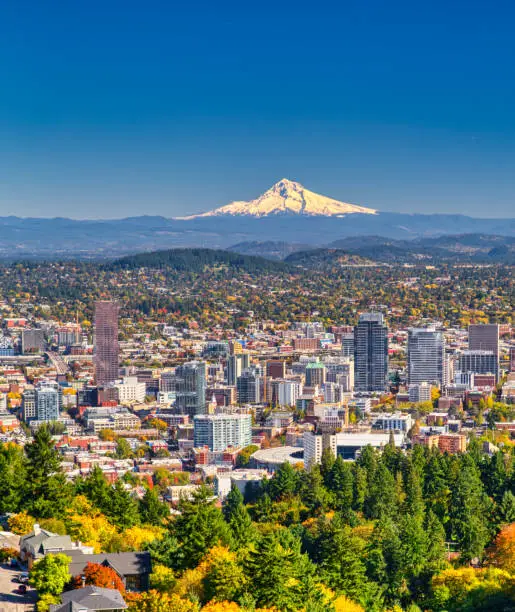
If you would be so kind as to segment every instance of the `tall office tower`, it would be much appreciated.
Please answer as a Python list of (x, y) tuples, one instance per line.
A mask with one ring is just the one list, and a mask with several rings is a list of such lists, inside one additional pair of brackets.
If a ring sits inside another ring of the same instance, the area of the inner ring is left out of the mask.
[(469, 334), (469, 350), (477, 350), (492, 351), (496, 357), (497, 362), (495, 372), (496, 377), (498, 377), (499, 371), (499, 324), (474, 324), (469, 326), (468, 330)]
[(45, 344), (45, 333), (43, 329), (36, 328), (32, 329), (27, 329), (22, 331), (22, 354), (33, 353), (38, 353), (44, 350)]
[(176, 367), (176, 381), (175, 388), (176, 396), (175, 407), (177, 412), (181, 414), (186, 414), (192, 417), (199, 414), (206, 414), (207, 410), (206, 393), (206, 363), (202, 361), (192, 361)]
[(99, 301), (95, 303), (95, 352), (94, 356), (95, 376), (97, 385), (107, 385), (112, 384), (118, 379), (119, 373), (119, 354), (118, 331), (118, 319), (119, 307), (117, 303), (110, 301)]
[(266, 374), (267, 378), (277, 379), (275, 378), (281, 379), (285, 377), (286, 373), (286, 362), (283, 360), (270, 360), (266, 362)]
[(408, 384), (413, 385), (419, 384), (423, 382), (442, 386), (445, 381), (445, 341), (443, 332), (437, 331), (433, 326), (428, 328), (410, 328), (408, 334)]
[(342, 353), (344, 357), (353, 357), (354, 353), (354, 331), (342, 333), (341, 337)]
[(62, 393), (61, 389), (57, 383), (48, 381), (42, 381), (34, 387), (26, 388), (22, 397), (22, 402), (23, 418), (26, 423), (34, 420), (43, 421), (54, 421), (59, 418), (62, 401)]
[(25, 422), (28, 422), (36, 418), (36, 393), (35, 388), (31, 387), (26, 387), (22, 395), (22, 417)]
[(39, 421), (54, 421), (58, 419), (60, 414), (60, 409), (62, 401), (61, 391), (57, 383), (47, 382), (41, 382), (36, 387), (36, 419)]
[(249, 446), (252, 442), (252, 419), (251, 414), (225, 414), (196, 415), (194, 418), (194, 441), (195, 447), (200, 447), (207, 446), (212, 452), (220, 452), (225, 450), (229, 447), (244, 447)]
[(261, 376), (254, 368), (248, 368), (250, 369), (245, 369), (237, 379), (237, 395), (239, 404), (256, 403), (260, 403), (262, 395), (261, 390)]
[(324, 384), (326, 379), (326, 370), (324, 364), (320, 362), (311, 362), (306, 365), (306, 376), (305, 380), (308, 387), (320, 386)]
[(169, 372), (162, 372), (159, 381), (159, 391), (167, 393), (175, 391), (176, 385), (176, 373), (167, 371)]
[(465, 350), (460, 356), (458, 362), (458, 370), (463, 373), (488, 374), (495, 374), (498, 364), (497, 358), (493, 351), (481, 350)]
[(227, 384), (232, 386), (236, 384), (238, 377), (242, 375), (243, 370), (248, 369), (250, 365), (250, 355), (247, 353), (240, 353), (229, 356), (227, 363)]
[(385, 390), (388, 368), (388, 341), (387, 328), (382, 313), (364, 313), (360, 317), (354, 332), (354, 349), (355, 391), (362, 392), (381, 392)]

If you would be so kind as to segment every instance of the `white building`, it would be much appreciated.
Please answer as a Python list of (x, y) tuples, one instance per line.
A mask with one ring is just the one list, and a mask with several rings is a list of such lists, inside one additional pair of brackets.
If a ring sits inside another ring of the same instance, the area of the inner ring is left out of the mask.
[(286, 380), (280, 382), (278, 386), (278, 404), (281, 406), (295, 406), (298, 398), (302, 395), (303, 389), (303, 384), (297, 381), (292, 381)]
[(373, 429), (389, 431), (399, 431), (407, 433), (411, 429), (413, 422), (411, 415), (398, 412), (396, 413), (386, 413), (374, 415), (372, 418), (372, 427)]
[[(390, 433), (348, 433), (344, 432), (338, 433), (332, 435), (309, 432), (305, 432), (304, 437), (304, 462), (307, 467), (316, 463), (320, 463), (324, 448), (330, 448), (334, 456), (340, 456), (344, 459), (353, 460), (359, 455), (364, 447), (369, 446), (376, 448), (382, 448), (388, 444), (390, 440)], [(404, 434), (397, 433), (392, 434), (395, 446), (398, 447), (404, 443)]]
[(195, 447), (201, 447), (206, 446), (212, 451), (225, 451), (229, 446), (236, 447), (244, 447), (252, 444), (252, 418), (250, 414), (216, 414), (194, 415), (194, 443)]
[(132, 376), (122, 378), (122, 383), (117, 384), (116, 386), (119, 396), (119, 401), (121, 404), (136, 403), (140, 403), (144, 402), (146, 393), (146, 386), (145, 382), (139, 382), (136, 376)]
[(409, 401), (416, 403), (422, 402), (431, 401), (431, 385), (426, 382), (419, 384), (412, 384), (408, 386)]

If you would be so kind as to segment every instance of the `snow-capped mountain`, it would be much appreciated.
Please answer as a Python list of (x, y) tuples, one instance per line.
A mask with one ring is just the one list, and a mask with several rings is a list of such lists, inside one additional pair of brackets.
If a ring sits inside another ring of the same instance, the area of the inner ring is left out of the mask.
[(340, 217), (355, 213), (368, 214), (376, 214), (376, 210), (352, 204), (341, 202), (326, 196), (320, 195), (306, 189), (300, 184), (283, 178), (255, 200), (249, 201), (236, 201), (211, 211), (180, 218), (186, 220), (199, 218), (229, 215), (233, 216), (264, 217), (272, 215), (287, 214), (310, 216), (335, 216)]

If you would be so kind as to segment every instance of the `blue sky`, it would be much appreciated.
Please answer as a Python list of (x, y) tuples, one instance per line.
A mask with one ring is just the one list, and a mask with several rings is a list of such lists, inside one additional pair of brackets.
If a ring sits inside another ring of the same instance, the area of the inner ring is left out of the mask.
[(238, 199), (253, 199), (281, 177), (299, 181), (312, 190), (343, 200), (383, 210), (406, 212), (457, 212), (477, 216), (515, 216), (515, 47), (513, 2), (383, 2), (202, 2), (91, 0), (86, 2), (21, 0), (3, 5), (0, 23), (0, 215), (113, 218), (141, 214), (181, 215), (213, 208)]

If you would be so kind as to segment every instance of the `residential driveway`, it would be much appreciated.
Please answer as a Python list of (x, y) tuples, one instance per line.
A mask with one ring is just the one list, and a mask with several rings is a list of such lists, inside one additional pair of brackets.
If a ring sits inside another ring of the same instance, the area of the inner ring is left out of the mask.
[(18, 584), (11, 580), (20, 573), (20, 569), (12, 569), (4, 565), (0, 565), (0, 612), (31, 612), (35, 609), (36, 593), (31, 587), (28, 587), (28, 592), (24, 595), (17, 593)]

